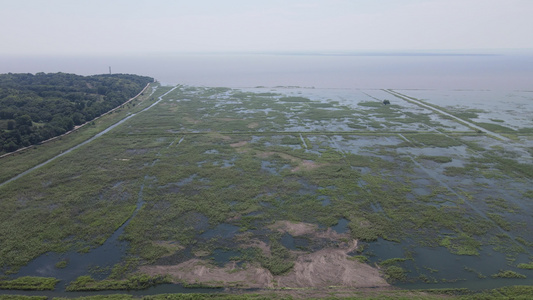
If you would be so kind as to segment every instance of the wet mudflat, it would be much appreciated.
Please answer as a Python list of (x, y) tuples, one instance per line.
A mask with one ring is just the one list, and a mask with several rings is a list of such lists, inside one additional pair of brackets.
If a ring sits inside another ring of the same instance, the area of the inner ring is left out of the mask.
[[(27, 275), (42, 276), (43, 265), (51, 266), (48, 275), (63, 279), (66, 286), (73, 278), (62, 277), (69, 268), (68, 253), (84, 252), (87, 259), (114, 240), (118, 251), (110, 263), (95, 261), (82, 272), (99, 280), (128, 278), (131, 274), (170, 275), (172, 281), (197, 286), (224, 286), (258, 288), (348, 286), (385, 286), (389, 283), (413, 287), (460, 287), (487, 288), (502, 285), (533, 283), (533, 183), (532, 93), (515, 91), (508, 94), (472, 91), (370, 90), (278, 88), (233, 89), (180, 86), (164, 96), (160, 102), (89, 143), (2, 187), (0, 239), (2, 272), (12, 277)], [(434, 106), (467, 122), (463, 122), (397, 96), (396, 92)], [(485, 129), (486, 133), (468, 125), (468, 121)], [(501, 134), (506, 140), (496, 138), (487, 132)], [(342, 276), (332, 271), (336, 265)], [(476, 107), (479, 100), (488, 105)], [(160, 87), (161, 94), (171, 88)]]

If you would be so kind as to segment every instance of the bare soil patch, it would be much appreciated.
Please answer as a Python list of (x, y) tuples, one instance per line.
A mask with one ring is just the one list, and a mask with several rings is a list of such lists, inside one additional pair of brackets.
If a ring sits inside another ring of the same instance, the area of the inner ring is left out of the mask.
[(294, 236), (308, 235), (312, 234), (316, 234), (318, 227), (317, 225), (308, 223), (298, 222), (282, 221), (278, 221), (271, 225), (270, 224), (270, 229), (276, 230), (283, 233), (287, 232)]
[(291, 170), (293, 172), (297, 172), (301, 170), (308, 171), (319, 167), (325, 165), (323, 164), (318, 164), (313, 161), (307, 160), (303, 160), (300, 164), (300, 165), (296, 167)]
[(247, 126), (247, 128), (254, 129), (252, 128), (257, 128), (259, 125), (259, 123), (255, 122), (251, 122), (253, 123), (249, 123)]
[(248, 141), (242, 141), (240, 142), (235, 143), (229, 145), (234, 148), (239, 148), (244, 146), (248, 144)]
[[(299, 255), (292, 270), (284, 275), (273, 276), (268, 270), (251, 264), (241, 268), (234, 262), (230, 263), (223, 267), (217, 267), (207, 261), (199, 259), (194, 259), (175, 265), (142, 266), (139, 272), (151, 275), (171, 275), (176, 283), (185, 282), (191, 284), (200, 283), (204, 285), (217, 286), (251, 288), (326, 288), (330, 287), (373, 288), (388, 287), (389, 285), (381, 275), (379, 270), (366, 264), (354, 260), (350, 260), (347, 254), (355, 248), (358, 243), (354, 242), (345, 244), (346, 248), (327, 248), (312, 253)], [(252, 241), (248, 246), (258, 246), (266, 250), (268, 246), (260, 241)]]
[(257, 239), (252, 239), (247, 243), (241, 246), (243, 248), (257, 248), (261, 249), (263, 255), (268, 256), (272, 255), (271, 254), (271, 251), (270, 246), (266, 243)]
[[(381, 275), (379, 270), (366, 264), (350, 259), (349, 253), (357, 249), (357, 240), (352, 240), (348, 243), (349, 234), (340, 234), (331, 229), (320, 231), (317, 225), (301, 222), (279, 221), (270, 226), (271, 229), (297, 236), (307, 235), (313, 238), (324, 238), (339, 242), (335, 248), (325, 248), (312, 253), (292, 251), (296, 258), (294, 266), (287, 274), (274, 276), (266, 269), (254, 264), (246, 264), (239, 268), (235, 262), (229, 263), (223, 267), (217, 267), (206, 260), (194, 259), (175, 265), (144, 266), (140, 268), (140, 272), (152, 275), (171, 275), (176, 283), (183, 282), (194, 284), (200, 283), (205, 285), (250, 288), (305, 288), (322, 289), (331, 287), (354, 288), (386, 288), (390, 286)], [(242, 248), (255, 247), (261, 249), (264, 255), (271, 256), (270, 246), (263, 241), (253, 238), (247, 232), (236, 237)]]
[(300, 158), (286, 154), (287, 153), (273, 152), (261, 152), (257, 154), (258, 157), (265, 158), (274, 155), (279, 155), (281, 158), (289, 160), (294, 163), (298, 164), (299, 165), (290, 170), (292, 171), (290, 172), (296, 172), (301, 170), (308, 171), (325, 165), (327, 164), (318, 164), (313, 161), (309, 160), (304, 160)]
[(145, 266), (141, 267), (140, 272), (152, 275), (171, 275), (176, 283), (184, 282), (192, 284), (197, 283), (214, 286), (230, 286), (252, 288), (273, 288), (273, 278), (269, 271), (259, 267), (249, 266), (246, 268), (238, 268), (235, 263), (228, 264), (224, 267), (217, 267), (202, 260), (198, 259), (192, 259), (177, 265), (169, 266)]
[(218, 133), (209, 133), (209, 136), (217, 139), (221, 139), (225, 141), (231, 140), (231, 137), (229, 136)]
[[(330, 228), (326, 229), (328, 230), (318, 232), (313, 236), (316, 238), (328, 239), (334, 241), (346, 240), (350, 238), (350, 234), (348, 233), (339, 233), (334, 230)], [(356, 249), (357, 243), (354, 248), (348, 252), (352, 251)]]
[(293, 268), (288, 274), (275, 277), (276, 286), (281, 287), (301, 288), (306, 287), (328, 287), (332, 286), (355, 287), (384, 287), (390, 285), (381, 276), (379, 270), (368, 265), (354, 260), (349, 260), (347, 255), (349, 248), (344, 249), (328, 248), (310, 254), (300, 255), (297, 259)]

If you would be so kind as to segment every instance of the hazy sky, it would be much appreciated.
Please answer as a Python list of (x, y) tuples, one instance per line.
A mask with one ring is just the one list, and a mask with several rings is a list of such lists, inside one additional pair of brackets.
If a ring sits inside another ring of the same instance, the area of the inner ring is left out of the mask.
[(129, 54), (236, 51), (333, 51), (406, 50), (533, 49), (533, 0), (186, 0), (0, 0), (0, 54)]

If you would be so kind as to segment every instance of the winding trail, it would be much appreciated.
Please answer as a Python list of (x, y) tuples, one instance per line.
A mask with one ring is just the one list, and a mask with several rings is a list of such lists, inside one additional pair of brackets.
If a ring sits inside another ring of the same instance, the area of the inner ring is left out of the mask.
[(163, 100), (163, 97), (175, 90), (179, 86), (175, 86), (164, 94), (158, 97), (158, 100), (149, 106), (137, 113), (132, 114), (126, 117), (114, 124), (92, 137), (85, 141), (53, 157), (42, 163), (31, 168), (8, 180), (0, 184), (0, 188), (1, 187), (11, 182), (20, 178), (29, 173), (46, 165), (60, 157), (69, 153), (91, 142), (105, 134), (116, 127), (122, 124), (126, 121), (133, 117), (150, 109), (156, 105)]

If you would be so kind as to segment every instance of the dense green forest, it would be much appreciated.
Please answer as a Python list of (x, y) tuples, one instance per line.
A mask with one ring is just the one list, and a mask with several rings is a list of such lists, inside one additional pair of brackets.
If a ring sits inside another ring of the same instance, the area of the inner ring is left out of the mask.
[(11, 152), (23, 147), (36, 144), (48, 139), (62, 134), (72, 129), (76, 126), (91, 120), (107, 112), (123, 103), (140, 92), (153, 78), (144, 76), (121, 74), (116, 74), (85, 76), (64, 73), (10, 74), (0, 74), (0, 153)]

